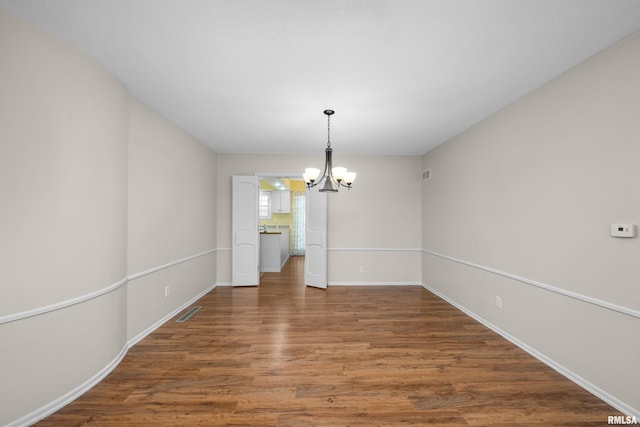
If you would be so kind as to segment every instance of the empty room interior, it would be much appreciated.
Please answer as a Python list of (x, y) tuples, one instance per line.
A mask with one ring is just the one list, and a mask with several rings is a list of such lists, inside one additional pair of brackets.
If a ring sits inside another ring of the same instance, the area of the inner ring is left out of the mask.
[(640, 421), (640, 85), (640, 0), (425, 0), (276, 0), (86, 1), (0, 0), (0, 425), (365, 425), (580, 425), (631, 424)]

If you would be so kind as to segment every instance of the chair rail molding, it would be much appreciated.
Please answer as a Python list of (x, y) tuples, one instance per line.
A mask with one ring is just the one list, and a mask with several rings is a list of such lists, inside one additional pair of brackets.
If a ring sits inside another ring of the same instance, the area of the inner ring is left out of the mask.
[(218, 251), (218, 249), (210, 249), (205, 251), (183, 258), (130, 275), (113, 284), (89, 293), (66, 300), (44, 306), (31, 309), (3, 316), (0, 316), (0, 325), (11, 322), (59, 310), (91, 300), (99, 297), (114, 291), (125, 285), (129, 282), (146, 275), (154, 273), (159, 271)]
[(450, 256), (426, 249), (422, 249), (422, 252), (431, 255), (457, 263), (481, 270), (507, 278), (529, 285), (552, 292), (604, 308), (637, 318), (640, 318), (640, 311), (627, 307), (622, 306), (585, 295), (575, 292), (570, 291), (545, 283), (506, 272), (500, 270)]

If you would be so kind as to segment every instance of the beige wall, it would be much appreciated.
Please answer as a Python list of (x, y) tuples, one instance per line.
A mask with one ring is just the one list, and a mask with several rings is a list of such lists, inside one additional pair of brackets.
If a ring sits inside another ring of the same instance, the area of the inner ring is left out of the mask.
[(34, 310), (84, 297), (121, 282), (126, 278), (127, 128), (128, 95), (122, 85), (100, 66), (64, 43), (0, 8), (0, 187), (0, 247), (1, 277), (0, 318), (17, 320), (0, 323), (0, 426), (38, 410), (90, 378), (118, 357), (126, 343), (125, 290), (123, 286), (84, 302), (33, 316)]
[[(128, 338), (132, 339), (178, 308), (184, 303), (216, 283), (216, 244), (215, 216), (216, 212), (216, 153), (138, 101), (132, 99), (130, 105), (129, 138), (128, 247), (128, 275), (136, 277), (128, 283)], [(165, 289), (168, 285), (170, 294), (165, 298)]]
[[(339, 193), (329, 195), (328, 229), (329, 265), (328, 277), (330, 283), (364, 284), (369, 283), (419, 283), (420, 279), (420, 156), (347, 156), (334, 151), (334, 160), (357, 172), (358, 177), (352, 190), (341, 189)], [(253, 175), (257, 173), (301, 173), (305, 167), (322, 167), (324, 161), (322, 147), (320, 145), (318, 155), (218, 154), (218, 246), (219, 250), (218, 267), (218, 282), (225, 283), (231, 282), (231, 176), (236, 175)], [(364, 267), (364, 273), (359, 273), (359, 266)]]
[[(1, 262), (0, 297), (0, 425), (21, 425), (31, 423), (80, 394), (116, 366), (131, 345), (185, 305), (216, 283), (216, 154), (141, 103), (130, 98), (123, 86), (108, 72), (74, 48), (0, 8), (0, 193), (3, 197), (0, 213), (0, 258)], [(170, 286), (170, 297), (164, 297), (164, 286)]]
[[(609, 237), (610, 224), (621, 222), (640, 224), (639, 122), (640, 112), (640, 37), (636, 36), (599, 54), (424, 156), (423, 166), (432, 170), (432, 179), (422, 185), (422, 228), (423, 248), (436, 254), (423, 253), (422, 275), (426, 285), (504, 331), (556, 365), (576, 375), (576, 380), (625, 405), (627, 410), (640, 411), (640, 395), (636, 389), (640, 379), (640, 343), (636, 338), (640, 329), (640, 300), (640, 238), (624, 239)], [(631, 309), (631, 315), (583, 301), (589, 298)], [(463, 263), (473, 263), (526, 279), (515, 280)], [(495, 296), (502, 296), (503, 309), (495, 308)], [(552, 286), (556, 293), (534, 285)]]

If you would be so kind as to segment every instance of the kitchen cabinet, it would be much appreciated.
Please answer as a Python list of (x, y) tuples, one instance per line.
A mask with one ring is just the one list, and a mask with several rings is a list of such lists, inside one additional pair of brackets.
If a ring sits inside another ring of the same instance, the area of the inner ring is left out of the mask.
[(290, 237), (289, 227), (277, 228), (277, 231), (268, 231), (260, 233), (260, 272), (280, 272), (289, 257), (290, 241)]
[(289, 213), (291, 212), (290, 208), (291, 204), (290, 191), (284, 190), (279, 191), (271, 191), (271, 209), (272, 213)]

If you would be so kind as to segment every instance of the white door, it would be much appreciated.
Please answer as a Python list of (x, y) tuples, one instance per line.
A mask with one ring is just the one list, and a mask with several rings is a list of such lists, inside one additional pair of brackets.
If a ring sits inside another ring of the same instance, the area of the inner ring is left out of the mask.
[(327, 193), (318, 191), (319, 186), (311, 189), (307, 189), (306, 208), (305, 243), (305, 284), (309, 286), (321, 288), (326, 288), (328, 279), (327, 274)]
[(255, 176), (233, 176), (232, 205), (232, 286), (259, 286), (259, 209), (259, 178)]

